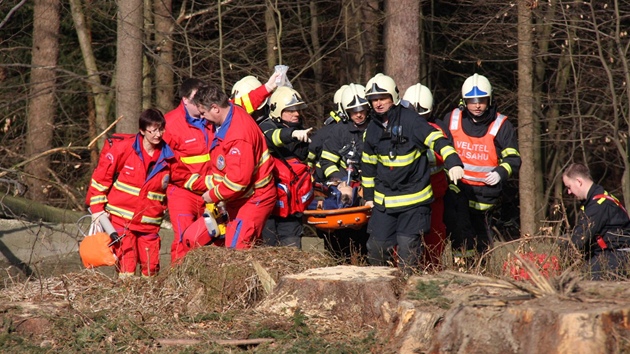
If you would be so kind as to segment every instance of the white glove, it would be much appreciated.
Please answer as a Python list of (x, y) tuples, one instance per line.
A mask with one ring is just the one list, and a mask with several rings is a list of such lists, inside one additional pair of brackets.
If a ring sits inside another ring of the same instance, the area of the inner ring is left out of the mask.
[(374, 207), (374, 202), (372, 201), (366, 201), (364, 205), (366, 206), (370, 206), (368, 207), (372, 208)]
[(309, 129), (299, 130), (294, 130), (292, 133), (292, 138), (293, 138), (299, 141), (304, 142), (310, 143), (312, 141), (309, 137), (310, 134), (313, 128), (307, 128)]
[(501, 180), (501, 178), (498, 172), (494, 171), (493, 172), (489, 172), (484, 180), (484, 183), (492, 186), (498, 184)]
[(265, 85), (269, 93), (273, 92), (277, 87), (278, 83), (278, 79), (279, 79), (281, 75), (282, 74), (278, 72), (274, 72), (269, 78)]
[(463, 178), (464, 174), (464, 169), (460, 166), (455, 166), (448, 170), (448, 174), (453, 183), (457, 184), (458, 181)]
[(92, 222), (96, 222), (100, 216), (105, 215), (106, 213), (105, 211), (102, 211), (91, 214), (91, 216)]

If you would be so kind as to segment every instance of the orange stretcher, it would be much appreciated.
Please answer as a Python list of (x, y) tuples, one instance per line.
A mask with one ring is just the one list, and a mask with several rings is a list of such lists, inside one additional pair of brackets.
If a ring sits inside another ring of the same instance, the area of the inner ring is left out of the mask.
[(367, 206), (358, 206), (355, 207), (327, 210), (322, 209), (306, 210), (303, 213), (308, 224), (313, 226), (318, 229), (328, 231), (346, 228), (358, 229), (365, 225), (371, 215), (371, 207)]

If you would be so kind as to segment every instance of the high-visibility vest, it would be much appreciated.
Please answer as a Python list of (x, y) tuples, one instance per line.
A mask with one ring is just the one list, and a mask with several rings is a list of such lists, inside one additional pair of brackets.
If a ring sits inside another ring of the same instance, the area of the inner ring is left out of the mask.
[(496, 118), (489, 128), (486, 134), (481, 137), (472, 137), (467, 135), (463, 130), (461, 122), (462, 118), (462, 111), (457, 108), (452, 111), (449, 128), (454, 140), (454, 146), (464, 165), (464, 175), (462, 182), (470, 185), (483, 186), (487, 173), (492, 172), (499, 164), (497, 153), (494, 143), (494, 139), (503, 123), (507, 120), (507, 116), (498, 113)]

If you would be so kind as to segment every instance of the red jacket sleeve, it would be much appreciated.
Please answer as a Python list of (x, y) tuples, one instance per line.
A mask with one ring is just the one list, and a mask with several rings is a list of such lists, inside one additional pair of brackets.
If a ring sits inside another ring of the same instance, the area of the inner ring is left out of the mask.
[(113, 183), (116, 173), (119, 169), (118, 166), (124, 161), (119, 161), (122, 157), (122, 150), (113, 148), (105, 153), (102, 153), (99, 158), (98, 164), (92, 175), (86, 196), (86, 205), (89, 206), (92, 213), (103, 211), (108, 201), (107, 196)]
[(251, 91), (247, 94), (235, 99), (233, 103), (237, 104), (246, 110), (248, 114), (250, 114), (258, 109), (258, 108), (265, 100), (265, 99), (271, 95), (271, 92), (268, 92), (266, 87), (264, 84)]

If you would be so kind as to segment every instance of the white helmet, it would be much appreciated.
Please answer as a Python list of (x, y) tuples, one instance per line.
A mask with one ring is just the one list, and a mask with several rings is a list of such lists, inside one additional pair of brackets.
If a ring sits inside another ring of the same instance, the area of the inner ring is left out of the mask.
[(295, 110), (300, 110), (306, 108), (306, 105), (297, 91), (291, 88), (284, 86), (282, 86), (277, 88), (270, 98), (270, 117), (277, 120), (281, 119), (282, 112), (286, 109)]
[(369, 109), (369, 104), (365, 96), (365, 87), (359, 84), (350, 83), (344, 90), (341, 95), (341, 103), (343, 110), (348, 113), (361, 111)]
[[(233, 87), (231, 93), (232, 97), (235, 101), (257, 88), (261, 86), (262, 84), (256, 77), (249, 75), (236, 82)], [(258, 110), (264, 107), (268, 102), (268, 97), (260, 106), (256, 108)]]
[(335, 92), (333, 100), (334, 103), (337, 111), (338, 112), (342, 110), (341, 99), (342, 101), (342, 92), (349, 86), (347, 85), (343, 85)]
[(395, 105), (400, 104), (400, 98), (398, 89), (394, 80), (390, 77), (381, 73), (378, 73), (367, 82), (365, 94), (369, 101), (371, 96), (377, 96), (386, 94), (390, 95)]
[(462, 98), (465, 100), (473, 98), (479, 98), (488, 97), (489, 99), (488, 105), (492, 104), (492, 87), (489, 81), (485, 76), (474, 74), (466, 79), (462, 87)]
[(428, 114), (432, 111), (433, 105), (433, 97), (431, 91), (425, 86), (419, 83), (417, 83), (407, 89), (404, 95), (403, 99), (411, 103), (412, 105), (420, 115)]

